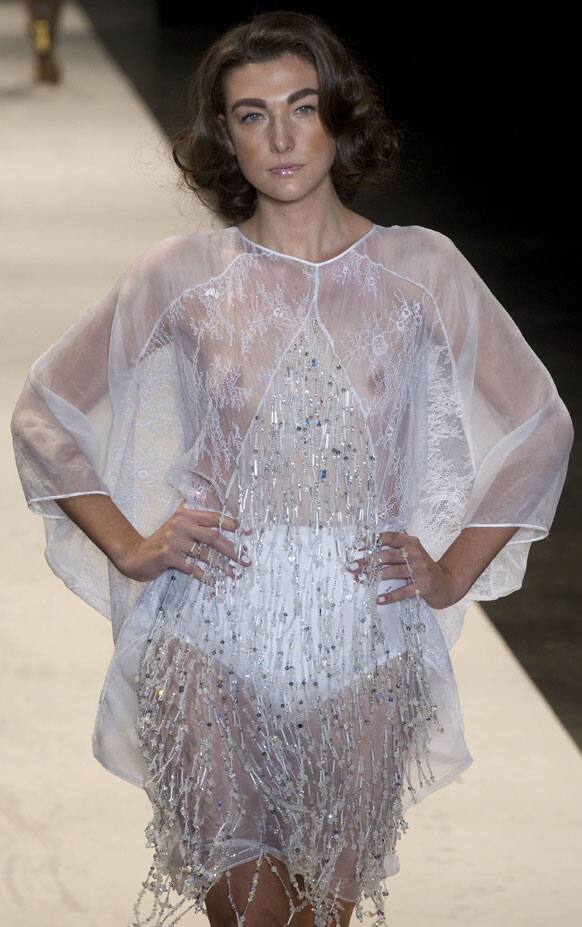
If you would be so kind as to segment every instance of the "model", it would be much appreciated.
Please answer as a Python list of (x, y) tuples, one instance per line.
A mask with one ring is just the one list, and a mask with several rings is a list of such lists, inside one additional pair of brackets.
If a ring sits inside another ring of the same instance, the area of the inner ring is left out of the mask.
[(150, 246), (31, 368), (11, 421), (15, 453), (28, 506), (45, 517), (48, 563), (70, 588), (113, 622), (114, 651), (101, 694), (93, 737), (94, 756), (111, 772), (146, 790), (154, 811), (145, 833), (154, 858), (132, 913), (131, 924), (174, 924), (190, 909), (206, 913), (212, 925), (344, 927), (370, 897), (374, 926), (387, 922), (385, 878), (398, 872), (397, 842), (407, 828), (406, 808), (457, 778), (471, 763), (450, 655), (470, 602), (507, 595), (521, 586), (531, 542), (547, 537), (564, 483), (573, 436), (572, 422), (549, 373), (509, 315), (449, 237), (423, 226), (378, 225), (348, 208), (359, 185), (386, 180), (398, 148), (398, 132), (383, 112), (369, 78), (323, 21), (297, 12), (263, 12), (220, 37), (203, 55), (191, 87), (192, 122), (172, 150), (186, 182), (226, 224), (221, 227), (170, 236)]

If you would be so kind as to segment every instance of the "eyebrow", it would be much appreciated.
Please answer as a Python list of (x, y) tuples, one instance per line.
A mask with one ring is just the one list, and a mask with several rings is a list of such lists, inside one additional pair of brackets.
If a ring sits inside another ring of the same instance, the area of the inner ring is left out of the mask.
[[(235, 102), (231, 108), (232, 113), (238, 106), (252, 106), (262, 108), (266, 108), (266, 101), (258, 98), (241, 98)], [(306, 88), (292, 92), (287, 98), (287, 103), (292, 103), (305, 96), (314, 94), (318, 95), (317, 89), (307, 88)]]

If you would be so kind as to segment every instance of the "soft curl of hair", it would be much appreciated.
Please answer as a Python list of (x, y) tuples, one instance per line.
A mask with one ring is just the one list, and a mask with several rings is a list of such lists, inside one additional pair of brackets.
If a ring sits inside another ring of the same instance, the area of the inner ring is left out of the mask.
[(236, 159), (228, 149), (226, 129), (217, 114), (225, 112), (223, 78), (231, 69), (250, 63), (271, 61), (287, 53), (295, 54), (313, 64), (318, 75), (319, 117), (323, 126), (336, 141), (336, 155), (329, 173), (337, 194), (344, 205), (349, 205), (360, 187), (381, 186), (393, 178), (402, 144), (403, 132), (385, 112), (379, 90), (355, 56), (320, 17), (298, 11), (277, 10), (259, 13), (229, 29), (210, 45), (199, 62), (188, 86), (186, 125), (171, 137), (173, 159), (180, 169), (183, 182), (207, 208), (228, 222), (237, 224), (251, 217), (256, 209), (257, 192), (241, 172)]

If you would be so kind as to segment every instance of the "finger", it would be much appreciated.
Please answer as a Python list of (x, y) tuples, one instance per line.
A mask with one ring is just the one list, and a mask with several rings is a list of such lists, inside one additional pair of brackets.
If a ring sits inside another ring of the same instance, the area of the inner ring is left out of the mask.
[[(410, 535), (404, 532), (390, 531), (381, 531), (379, 535), (381, 542), (379, 546), (383, 548), (384, 544), (395, 548), (405, 546), (406, 542), (410, 540)], [(362, 542), (355, 548), (358, 550), (368, 549), (368, 545), (364, 539), (357, 539)], [(371, 546), (373, 546), (373, 538), (371, 541)]]
[(229, 559), (222, 554), (214, 547), (211, 548), (205, 545), (199, 548), (195, 555), (195, 559), (209, 564), (212, 569), (215, 565), (224, 573), (230, 577), (235, 579), (239, 578), (238, 570), (230, 563)]
[(229, 556), (238, 563), (246, 567), (251, 565), (251, 560), (248, 546), (241, 541), (237, 544), (227, 541), (227, 545), (229, 546)]
[(193, 565), (190, 570), (187, 570), (192, 576), (200, 580), (206, 584), (212, 587), (213, 583), (211, 578), (207, 576), (206, 571), (199, 567)]
[(212, 587), (213, 583), (211, 578), (207, 577), (206, 572), (201, 568), (193, 564), (188, 564), (178, 568), (183, 572), (196, 578), (208, 585)]
[(234, 517), (221, 512), (216, 512), (214, 524), (216, 526), (221, 530), (225, 530), (233, 533), (239, 526), (239, 521)]
[(235, 568), (228, 558), (214, 550), (210, 556), (210, 550), (208, 560), (212, 565), (216, 564), (220, 570), (230, 577), (236, 579), (240, 578), (240, 566), (238, 560)]
[(396, 579), (405, 579), (410, 580), (410, 573), (405, 565), (397, 564), (396, 565), (380, 568), (376, 574), (375, 578), (383, 580)]
[[(210, 586), (214, 586), (214, 579), (210, 570), (206, 571), (195, 564), (186, 563), (184, 558), (182, 558), (182, 564), (175, 567), (181, 571), (198, 579)], [(234, 568), (228, 564), (218, 562), (214, 559), (213, 566), (215, 562), (221, 570), (235, 580), (239, 578)], [(205, 553), (207, 555), (198, 554), (196, 559), (205, 562), (209, 562), (209, 556)]]
[[(177, 569), (181, 572), (193, 576), (209, 585), (213, 584), (211, 577), (207, 575), (206, 571), (197, 565), (197, 561), (208, 562), (209, 550), (201, 545), (194, 554), (189, 551), (178, 553), (171, 557), (168, 563), (168, 567), (172, 569)], [(189, 560), (185, 558), (192, 558)]]
[(205, 542), (210, 544), (216, 550), (227, 558), (236, 562), (236, 563), (246, 567), (250, 566), (251, 562), (247, 546), (242, 543), (235, 544), (227, 538), (211, 530)]
[[(235, 531), (239, 525), (238, 519), (221, 512), (213, 510), (185, 509), (195, 517), (196, 524), (206, 527), (217, 527), (227, 531)], [(185, 508), (184, 505), (179, 508)]]
[[(216, 520), (213, 524), (221, 530), (225, 530), (231, 532), (237, 531), (240, 527), (240, 521), (236, 517), (220, 512), (215, 512)], [(247, 535), (253, 532), (253, 528), (243, 529), (243, 534)]]
[(364, 564), (376, 565), (393, 564), (397, 565), (406, 564), (406, 561), (410, 562), (410, 555), (407, 551), (405, 558), (402, 553), (402, 548), (395, 547), (375, 552), (362, 560)]
[(359, 568), (355, 570), (351, 570), (347, 567), (343, 569), (350, 575), (350, 576), (354, 582), (361, 583), (363, 576), (363, 571)]
[(403, 546), (410, 541), (411, 537), (408, 533), (404, 532), (390, 531), (382, 532), (386, 538), (387, 542), (392, 546), (398, 547), (399, 546)]
[(394, 558), (394, 552), (390, 551), (385, 551), (387, 552), (374, 554), (367, 557), (356, 558), (349, 561), (346, 569), (359, 581), (364, 573), (370, 573), (374, 571), (378, 571), (384, 563), (389, 562)]
[(391, 591), (383, 593), (376, 598), (377, 604), (390, 604), (402, 600), (416, 597), (416, 587), (411, 581), (407, 585)]
[(362, 537), (358, 538), (354, 550), (369, 550), (370, 548), (377, 549), (383, 546), (385, 532), (374, 533), (369, 539)]

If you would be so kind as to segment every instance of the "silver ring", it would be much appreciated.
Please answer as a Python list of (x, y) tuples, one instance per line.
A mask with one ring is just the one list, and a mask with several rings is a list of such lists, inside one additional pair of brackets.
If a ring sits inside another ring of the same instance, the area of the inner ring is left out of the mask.
[(370, 554), (374, 554), (378, 550), (382, 548), (382, 539), (379, 533), (372, 542), (371, 545), (366, 548), (366, 553)]
[(417, 596), (420, 596), (421, 594), (420, 590), (415, 587), (414, 591)]
[(197, 558), (196, 556), (192, 556), (195, 547), (198, 548), (200, 542), (194, 541), (190, 548), (188, 553), (185, 556), (185, 563), (188, 565), (196, 560)]

